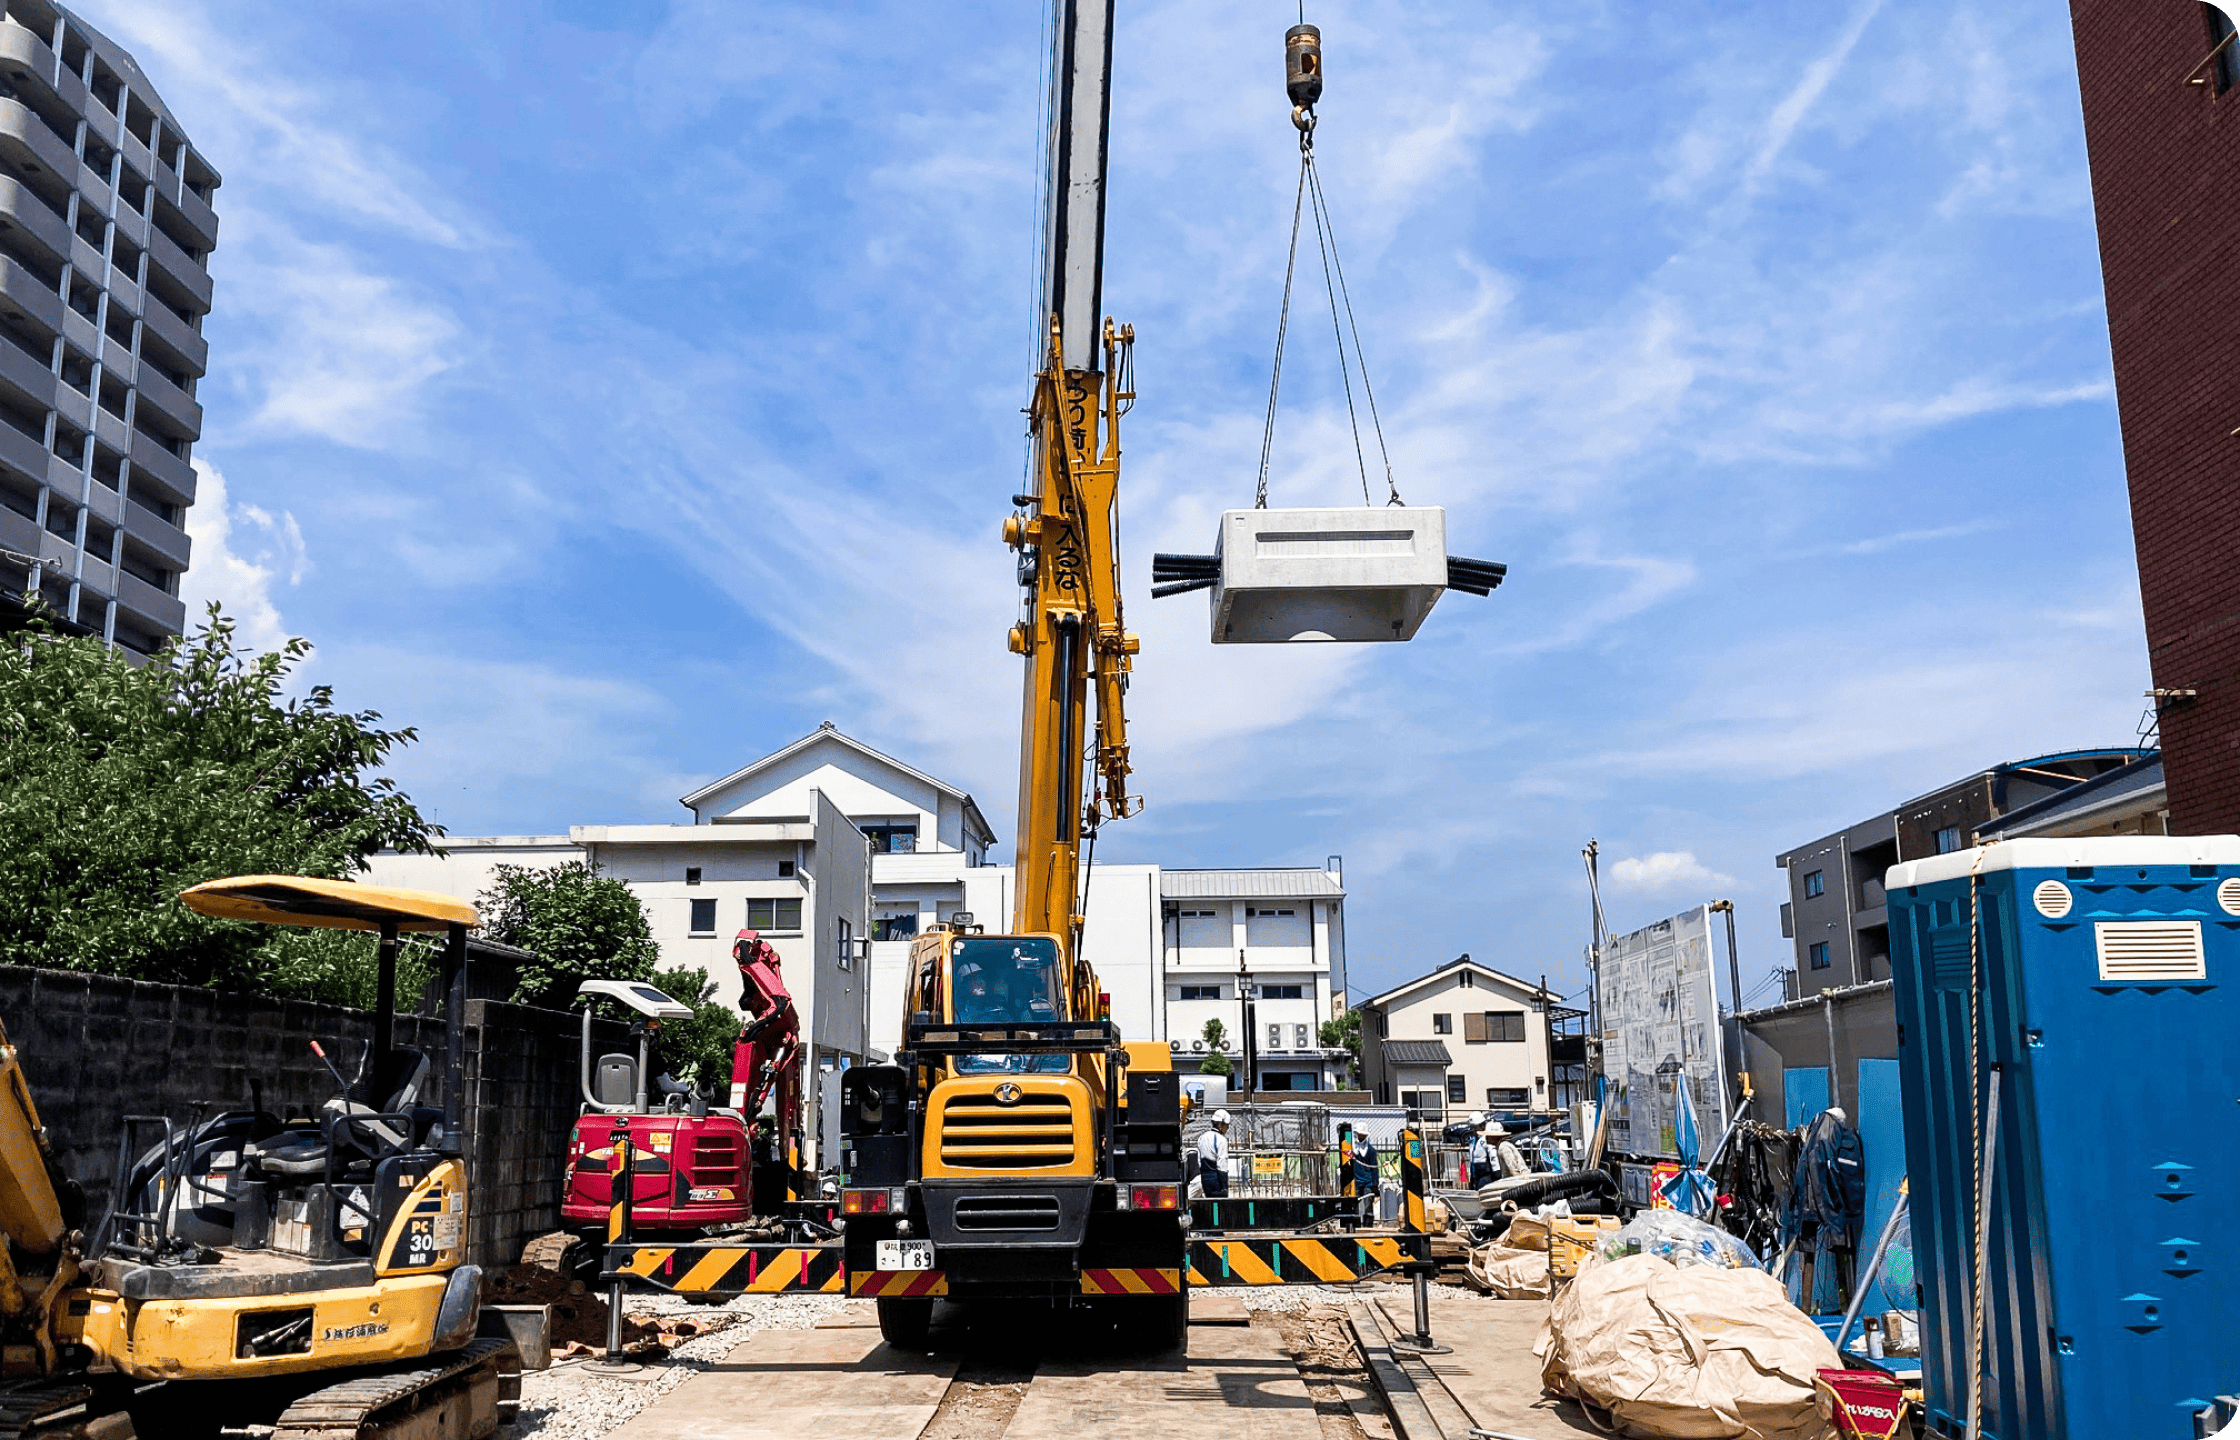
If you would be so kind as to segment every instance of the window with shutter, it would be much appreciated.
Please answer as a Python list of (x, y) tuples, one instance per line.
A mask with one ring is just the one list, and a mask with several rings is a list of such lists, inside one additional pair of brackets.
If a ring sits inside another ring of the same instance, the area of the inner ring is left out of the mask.
[(1491, 1012), (1466, 1012), (1464, 1016), (1464, 1040), (1466, 1044), (1479, 1044), (1486, 1043), (1490, 1037)]

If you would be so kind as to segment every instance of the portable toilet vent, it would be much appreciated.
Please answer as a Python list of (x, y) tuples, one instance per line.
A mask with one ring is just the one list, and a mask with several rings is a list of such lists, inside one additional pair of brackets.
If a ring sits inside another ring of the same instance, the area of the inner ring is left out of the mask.
[(2231, 1223), (2240, 1177), (2240, 836), (2021, 839), (1895, 865), (1885, 876), (1928, 1422), (1937, 1434), (1958, 1435), (1966, 1429), (1978, 1247), (1976, 1184), (1987, 1157), (1993, 1173), (1984, 1241), (1982, 1440), (2096, 1440), (2196, 1433), (2194, 1415), (2240, 1389), (2240, 1253)]
[(1158, 554), (1154, 563), (1155, 598), (1207, 588), (1213, 643), (1279, 643), (1299, 641), (1403, 641), (1412, 638), (1446, 588), (1485, 596), (1505, 578), (1506, 565), (1448, 556), (1442, 507), (1242, 509), (1223, 512), (1213, 556)]

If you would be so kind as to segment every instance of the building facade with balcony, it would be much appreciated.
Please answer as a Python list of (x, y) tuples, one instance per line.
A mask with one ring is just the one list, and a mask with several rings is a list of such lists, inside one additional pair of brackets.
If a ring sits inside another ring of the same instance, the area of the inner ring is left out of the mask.
[(75, 632), (97, 634), (136, 653), (148, 654), (184, 627), (178, 584), (191, 556), (183, 520), (197, 490), (189, 453), (203, 426), (195, 389), (208, 364), (202, 326), (213, 297), (207, 262), (218, 233), (211, 202), (221, 178), (195, 148), (131, 56), (65, 8), (42, 0), (6, 0), (0, 15), (0, 621), (19, 622), (35, 597)]

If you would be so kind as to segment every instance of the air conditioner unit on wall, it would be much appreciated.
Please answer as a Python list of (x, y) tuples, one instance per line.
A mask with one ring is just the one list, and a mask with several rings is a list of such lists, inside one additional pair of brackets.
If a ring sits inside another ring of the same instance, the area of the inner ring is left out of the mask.
[(1204, 1040), (1200, 1039), (1192, 1042), (1192, 1050), (1195, 1052), (1203, 1052), (1206, 1048)]

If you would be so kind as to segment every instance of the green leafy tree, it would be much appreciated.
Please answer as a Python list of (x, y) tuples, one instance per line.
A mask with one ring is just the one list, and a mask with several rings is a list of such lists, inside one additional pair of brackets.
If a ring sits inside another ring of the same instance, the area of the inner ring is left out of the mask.
[(727, 1085), (734, 1043), (742, 1026), (738, 1010), (712, 999), (714, 988), (703, 968), (658, 969), (660, 954), (639, 898), (624, 883), (579, 860), (551, 867), (497, 866), (492, 885), (478, 900), (484, 936), (532, 953), (521, 964), (513, 1001), (553, 1009), (572, 1008), (580, 982), (587, 979), (645, 980), (695, 1010), (692, 1019), (664, 1023), (652, 1048), (656, 1072), (705, 1087)]
[(1350, 1082), (1357, 1087), (1360, 1083), (1362, 1072), (1362, 1018), (1358, 1008), (1349, 1008), (1341, 1014), (1320, 1024), (1318, 1031), (1319, 1042), (1326, 1048), (1342, 1048), (1351, 1053), (1348, 1065)]
[(383, 847), (430, 854), (440, 832), (380, 770), (393, 751), (417, 737), (411, 728), (383, 729), (378, 712), (340, 710), (325, 685), (291, 698), (286, 692), (311, 646), (298, 638), (267, 654), (237, 643), (234, 624), (212, 605), (201, 627), (142, 664), (90, 637), (66, 636), (39, 622), (0, 641), (0, 961), (235, 989), (350, 989), (351, 945), (303, 931), (208, 919), (177, 903), (178, 891), (208, 879), (259, 872), (345, 878)]
[(549, 867), (500, 865), (494, 868), (492, 886), (477, 899), (485, 937), (532, 953), (521, 965), (512, 999), (516, 1003), (563, 1010), (572, 1006), (578, 985), (585, 979), (652, 980), (660, 956), (640, 900), (626, 885), (584, 861), (573, 861)]
[(1211, 1018), (1204, 1024), (1201, 1034), (1207, 1048), (1207, 1054), (1199, 1063), (1199, 1073), (1214, 1076), (1231, 1076), (1234, 1072), (1233, 1064), (1224, 1052), (1227, 1042), (1226, 1027), (1219, 1018)]
[(744, 1023), (738, 1009), (714, 999), (714, 985), (701, 968), (656, 971), (652, 983), (671, 997), (694, 1008), (692, 1019), (665, 1023), (656, 1038), (658, 1070), (707, 1092), (722, 1093), (728, 1090), (736, 1041)]

